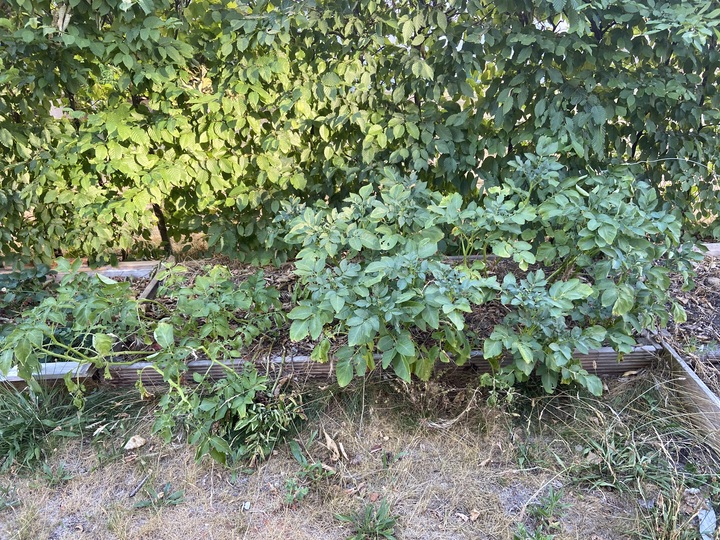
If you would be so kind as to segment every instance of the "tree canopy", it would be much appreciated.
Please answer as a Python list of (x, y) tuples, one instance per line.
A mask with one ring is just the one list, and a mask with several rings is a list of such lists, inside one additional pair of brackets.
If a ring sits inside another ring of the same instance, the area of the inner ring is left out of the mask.
[[(284, 199), (340, 201), (390, 166), (439, 190), (479, 198), (522, 166), (525, 154), (552, 154), (568, 175), (590, 175), (613, 171), (650, 183), (683, 222), (686, 232), (695, 232), (718, 212), (716, 161), (718, 156), (718, 29), (720, 4), (706, 1), (455, 0), (419, 2), (407, 0), (304, 1), (143, 0), (8, 0), (0, 10), (0, 260), (7, 265), (46, 261), (58, 253), (87, 255), (96, 260), (113, 260), (121, 250), (139, 252), (150, 248), (150, 233), (158, 224), (176, 239), (202, 232), (213, 249), (260, 262), (288, 247), (267, 232)], [(536, 167), (528, 172), (531, 184), (543, 185), (547, 171)]]

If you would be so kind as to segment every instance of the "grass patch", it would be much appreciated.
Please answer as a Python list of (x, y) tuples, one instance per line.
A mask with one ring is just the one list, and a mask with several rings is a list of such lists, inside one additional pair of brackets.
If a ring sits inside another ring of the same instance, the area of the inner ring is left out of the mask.
[(29, 467), (46, 457), (52, 446), (53, 439), (80, 436), (78, 410), (72, 403), (64, 389), (50, 388), (38, 394), (27, 389), (19, 390), (11, 386), (1, 385), (0, 390), (0, 469), (7, 470), (12, 466)]
[[(85, 438), (98, 443), (108, 454), (117, 454), (123, 442), (117, 436), (126, 433), (133, 422), (137, 422), (142, 414), (143, 405), (133, 392), (96, 391), (86, 396), (82, 410), (76, 407), (64, 387), (56, 386), (45, 387), (38, 393), (27, 388), (21, 390), (11, 386), (0, 385), (0, 470), (6, 471), (11, 468), (30, 469), (45, 461), (64, 439)], [(59, 472), (44, 468), (45, 474), (52, 477)]]
[[(16, 538), (15, 530), (57, 538), (76, 538), (80, 529), (89, 537), (101, 539), (153, 537), (175, 540), (189, 537), (330, 539), (365, 538), (555, 540), (578, 538), (597, 540), (637, 539), (680, 540), (699, 537), (698, 510), (705, 501), (718, 505), (716, 455), (698, 444), (683, 412), (672, 407), (663, 379), (645, 374), (629, 380), (609, 381), (610, 389), (602, 398), (566, 393), (548, 397), (528, 389), (500, 398), (501, 406), (487, 406), (488, 394), (471, 386), (463, 388), (444, 383), (414, 386), (370, 377), (340, 392), (302, 392), (308, 417), (292, 427), (289, 443), (274, 445), (265, 461), (224, 467), (209, 459), (195, 461), (196, 450), (180, 435), (166, 442), (151, 433), (154, 414), (135, 399), (102, 392), (88, 396), (81, 437), (70, 438), (55, 454), (44, 452), (34, 475), (0, 474), (0, 486), (10, 486), (0, 521), (0, 537)], [(121, 449), (132, 433), (148, 439), (145, 445), (129, 452)], [(29, 517), (41, 515), (42, 533), (38, 533)]]
[[(622, 494), (636, 501), (636, 519), (628, 525), (628, 532), (639, 538), (662, 539), (699, 538), (697, 516), (700, 504), (708, 500), (717, 505), (720, 500), (718, 480), (720, 461), (715, 453), (697, 442), (704, 437), (689, 422), (685, 411), (671, 402), (668, 384), (656, 376), (645, 376), (617, 382), (602, 399), (587, 396), (567, 395), (534, 398), (524, 402), (525, 439), (520, 454), (521, 463), (542, 464), (560, 472), (569, 479), (569, 485)], [(701, 494), (694, 503), (689, 502), (688, 493)]]

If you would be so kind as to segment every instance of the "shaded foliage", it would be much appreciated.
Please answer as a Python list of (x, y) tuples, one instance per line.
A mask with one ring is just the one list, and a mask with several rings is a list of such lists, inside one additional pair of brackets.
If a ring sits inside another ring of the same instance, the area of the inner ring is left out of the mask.
[(131, 0), (53, 1), (9, 0), (0, 18), (0, 260), (7, 264), (50, 260), (57, 251), (111, 261), (123, 250), (141, 254), (151, 249), (150, 233), (161, 221), (167, 240), (203, 232), (214, 250), (265, 262), (287, 247), (268, 235), (267, 226), (289, 195), (338, 202), (372, 179), (378, 169), (390, 165), (440, 190), (482, 196), (484, 188), (502, 184), (516, 158), (537, 151), (545, 136), (557, 142), (556, 157), (570, 176), (598, 173), (618, 165), (630, 176), (654, 186), (691, 231), (716, 211), (719, 96), (716, 92), (718, 2), (506, 1), (461, 0), (429, 2), (359, 0), (355, 2), (266, 0), (248, 2)]

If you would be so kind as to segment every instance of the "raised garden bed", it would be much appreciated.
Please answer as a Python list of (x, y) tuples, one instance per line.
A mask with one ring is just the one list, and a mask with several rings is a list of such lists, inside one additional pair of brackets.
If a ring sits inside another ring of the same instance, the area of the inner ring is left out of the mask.
[[(327, 379), (333, 376), (334, 362), (332, 356), (329, 362), (319, 363), (309, 356), (315, 344), (308, 341), (296, 343), (288, 340), (286, 328), (282, 340), (265, 347), (257, 345), (243, 357), (225, 364), (234, 368), (241, 366), (251, 360), (260, 371), (275, 377), (291, 376), (298, 380), (313, 379)], [(582, 365), (590, 374), (601, 376), (617, 376), (649, 367), (657, 360), (661, 346), (641, 338), (640, 343), (629, 353), (620, 355), (610, 347), (604, 347), (590, 351), (586, 354), (576, 354)], [(130, 364), (118, 364), (109, 366), (110, 384), (121, 385), (133, 385), (140, 381), (146, 386), (155, 386), (163, 383), (162, 375), (155, 370), (151, 362), (137, 362)], [(284, 310), (288, 310), (295, 278), (290, 266), (277, 269), (266, 269), (265, 281), (278, 289)], [(473, 330), (486, 336), (502, 317), (502, 306), (490, 303), (483, 306), (481, 312), (467, 314), (468, 324)], [(187, 363), (186, 380), (191, 381), (194, 374), (206, 374), (213, 378), (221, 378), (226, 369), (201, 355)], [(487, 373), (492, 370), (480, 351), (473, 351), (469, 361), (462, 367), (469, 375)], [(257, 270), (241, 264), (230, 263), (233, 279), (239, 283)], [(202, 273), (203, 261), (188, 263), (188, 281)], [(454, 368), (454, 364), (437, 363), (436, 371), (444, 371)], [(157, 302), (166, 304), (169, 309), (174, 309), (174, 302), (159, 296)], [(459, 262), (461, 258), (448, 258), (453, 262)]]
[(674, 386), (679, 399), (685, 406), (692, 420), (706, 437), (708, 443), (720, 452), (720, 243), (706, 245), (708, 250), (704, 261), (697, 266), (696, 288), (690, 291), (682, 291), (678, 286), (671, 292), (683, 305), (688, 315), (687, 323), (672, 326), (657, 336), (658, 342), (662, 344), (675, 377)]
[[(91, 275), (100, 274), (106, 277), (117, 280), (129, 280), (133, 282), (133, 287), (137, 292), (137, 298), (150, 298), (154, 295), (158, 285), (157, 273), (160, 263), (156, 261), (131, 261), (120, 263), (116, 266), (105, 266), (93, 268), (83, 263), (77, 271)], [(86, 380), (94, 376), (97, 370), (92, 364), (81, 363), (70, 361), (64, 362), (54, 362), (42, 363), (40, 371), (35, 375), (37, 380), (49, 382), (62, 381), (69, 373), (74, 380)], [(6, 376), (0, 375), (0, 382), (8, 383), (18, 386), (24, 385), (24, 380), (18, 374), (16, 368), (12, 368)], [(58, 272), (50, 275), (58, 282), (68, 273), (64, 272)], [(6, 269), (0, 269), (0, 276), (10, 275), (13, 271)]]
[[(232, 362), (232, 366), (242, 365), (251, 358), (261, 371), (277, 377), (292, 376), (297, 379), (316, 378), (329, 378), (333, 372), (334, 362), (320, 363), (310, 359), (311, 343), (293, 343), (286, 339), (281, 343), (276, 342), (269, 346), (256, 348), (243, 357)], [(593, 350), (584, 355), (575, 354), (587, 371), (598, 376), (616, 376), (650, 367), (659, 355), (663, 345), (647, 342), (634, 348), (632, 352), (623, 356), (620, 361), (617, 353), (609, 347)], [(124, 263), (118, 267), (97, 269), (82, 268), (88, 272), (96, 272), (109, 277), (138, 279), (142, 280), (142, 291), (137, 295), (141, 299), (155, 298), (159, 284), (156, 273), (158, 262), (143, 263)], [(140, 380), (146, 385), (156, 385), (162, 382), (162, 376), (152, 368), (150, 362), (139, 362), (131, 364), (112, 364), (108, 370), (111, 384), (130, 385)], [(68, 372), (73, 373), (73, 377), (84, 378), (93, 376), (95, 369), (87, 365), (68, 362), (62, 363), (44, 364), (37, 378), (47, 380), (61, 379)], [(287, 305), (291, 297), (294, 278), (289, 267), (267, 272), (266, 281), (276, 287), (280, 293), (280, 301)], [(212, 377), (221, 377), (225, 369), (201, 356), (187, 363), (189, 381), (194, 373), (208, 374)], [(469, 314), (468, 318), (473, 328), (485, 331), (497, 322), (498, 313), (493, 314), (494, 305), (485, 305), (482, 314)], [(469, 372), (479, 374), (491, 370), (479, 351), (474, 351), (467, 365)], [(253, 273), (255, 269), (238, 264), (232, 264), (232, 276), (240, 282)], [(189, 279), (194, 279), (194, 275), (201, 272), (203, 261), (189, 264)], [(720, 254), (720, 244), (710, 245), (707, 261), (711, 261), (716, 252)], [(4, 380), (15, 383), (22, 381), (15, 373), (11, 373)], [(172, 309), (172, 301), (158, 297), (159, 304), (165, 303)], [(705, 401), (720, 406), (720, 402), (716, 397)], [(674, 359), (678, 373), (683, 366)], [(449, 364), (439, 364), (438, 369), (446, 369)], [(697, 376), (685, 378), (694, 384)], [(687, 393), (700, 395), (699, 390)], [(694, 312), (688, 308), (691, 318)]]
[[(619, 361), (618, 353), (609, 347), (593, 350), (586, 354), (576, 354), (584, 369), (597, 376), (616, 376), (650, 367), (660, 354), (662, 347), (655, 344), (644, 344), (636, 347)], [(314, 361), (308, 355), (286, 356), (269, 355), (265, 357), (253, 360), (258, 369), (272, 376), (279, 377), (291, 376), (299, 380), (331, 378), (333, 374), (333, 362), (321, 363)], [(162, 377), (149, 362), (139, 362), (135, 364), (110, 366), (109, 372), (111, 376), (110, 383), (117, 385), (134, 385), (139, 380), (145, 386), (163, 385)], [(221, 378), (226, 369), (206, 359), (199, 359), (188, 362), (187, 369), (188, 381), (194, 373), (209, 374), (211, 378)], [(460, 369), (466, 369), (469, 374), (475, 373), (479, 374), (491, 372), (490, 367), (480, 351), (473, 351), (469, 362)], [(240, 367), (250, 360), (242, 359), (225, 365)], [(436, 367), (437, 371), (452, 369), (453, 364), (441, 364)]]

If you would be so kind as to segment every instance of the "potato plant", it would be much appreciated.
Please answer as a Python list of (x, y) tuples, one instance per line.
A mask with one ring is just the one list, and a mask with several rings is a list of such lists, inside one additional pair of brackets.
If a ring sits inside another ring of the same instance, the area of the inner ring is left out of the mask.
[[(528, 157), (518, 161), (515, 174), (468, 204), (457, 194), (444, 196), (421, 182), (388, 169), (337, 208), (323, 201), (309, 208), (290, 204), (277, 225), (286, 232), (283, 241), (300, 249), (294, 268), (305, 293), (288, 316), (292, 321), (290, 339), (316, 341), (313, 359), (327, 362), (329, 351), (335, 351), (337, 379), (342, 386), (380, 363), (408, 382), (413, 374), (427, 380), (437, 361), (465, 363), (472, 349), (479, 349), (505, 382), (525, 381), (535, 372), (549, 393), (560, 383), (576, 382), (598, 395), (601, 391), (600, 380), (583, 370), (574, 355), (610, 342), (619, 352), (629, 352), (641, 330), (667, 323), (669, 315), (665, 305), (670, 271), (687, 272), (697, 255), (680, 241), (680, 219), (661, 204), (650, 185), (613, 171), (582, 177), (569, 177), (553, 155)], [(476, 339), (464, 316), (493, 300), (507, 307), (508, 313), (490, 334)], [(439, 246), (460, 245), (465, 262), (454, 267), (445, 261)], [(514, 262), (504, 276), (490, 275), (487, 255)], [(676, 320), (684, 320), (683, 308), (673, 301), (671, 310)], [(501, 367), (500, 358), (510, 355), (512, 362)], [(480, 260), (469, 265), (469, 255), (481, 255)], [(529, 270), (540, 261), (549, 269)], [(538, 172), (552, 171), (540, 180)]]

